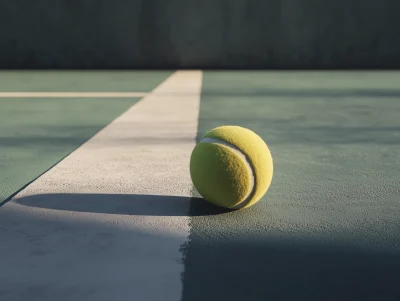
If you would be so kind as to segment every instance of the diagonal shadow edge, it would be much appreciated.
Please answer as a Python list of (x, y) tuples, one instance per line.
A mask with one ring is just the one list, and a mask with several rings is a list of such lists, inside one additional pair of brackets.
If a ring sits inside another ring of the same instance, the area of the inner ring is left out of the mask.
[[(213, 206), (201, 198), (195, 197), (191, 197), (164, 195), (117, 194), (77, 193), (53, 193), (51, 194), (41, 194), (22, 197), (14, 200), (19, 205), (55, 210), (104, 214), (152, 216), (200, 216), (221, 214), (230, 212), (230, 210)], [(192, 203), (196, 203), (196, 212), (192, 212), (188, 209)]]

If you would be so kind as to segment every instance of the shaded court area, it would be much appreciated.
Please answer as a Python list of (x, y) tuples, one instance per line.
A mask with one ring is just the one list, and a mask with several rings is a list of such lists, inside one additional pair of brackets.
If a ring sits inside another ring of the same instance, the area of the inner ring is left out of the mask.
[(184, 301), (207, 300), (245, 300), (252, 301), (299, 300), (309, 301), (400, 300), (400, 256), (400, 131), (400, 73), (390, 72), (210, 72), (204, 74), (199, 121), (198, 139), (208, 130), (222, 124), (234, 124), (250, 128), (260, 135), (270, 147), (274, 161), (274, 177), (269, 191), (259, 203), (248, 209), (217, 215), (195, 216), (199, 203), (192, 202), (189, 243), (185, 247)]

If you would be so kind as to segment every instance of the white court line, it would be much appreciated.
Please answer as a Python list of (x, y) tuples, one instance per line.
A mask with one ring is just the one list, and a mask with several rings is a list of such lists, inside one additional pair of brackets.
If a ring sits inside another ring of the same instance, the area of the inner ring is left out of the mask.
[(127, 300), (150, 301), (177, 301), (181, 299), (183, 286), (181, 276), (184, 269), (180, 248), (189, 241), (189, 212), (192, 187), (189, 170), (190, 155), (196, 143), (202, 76), (202, 71), (180, 71), (173, 74), (150, 94), (132, 107), (71, 154), (0, 208), (0, 299), (9, 301), (72, 300), (99, 301), (123, 301)]
[(125, 98), (140, 97), (144, 97), (150, 93), (143, 92), (0, 92), (0, 98), (75, 98), (73, 97), (80, 98)]

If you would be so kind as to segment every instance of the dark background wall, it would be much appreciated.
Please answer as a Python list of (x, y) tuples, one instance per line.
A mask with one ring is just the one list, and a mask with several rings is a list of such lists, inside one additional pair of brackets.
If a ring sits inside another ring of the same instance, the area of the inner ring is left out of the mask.
[(0, 0), (0, 68), (240, 68), (400, 68), (400, 0)]

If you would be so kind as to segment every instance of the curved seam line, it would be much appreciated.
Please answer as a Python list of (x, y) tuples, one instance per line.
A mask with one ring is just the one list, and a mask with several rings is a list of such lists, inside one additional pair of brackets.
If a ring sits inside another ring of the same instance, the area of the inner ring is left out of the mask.
[[(240, 209), (247, 205), (250, 202), (254, 195), (256, 190), (256, 179), (255, 170), (253, 165), (249, 157), (241, 150), (236, 146), (220, 138), (205, 137), (200, 140), (200, 143), (213, 143), (218, 144), (229, 147), (235, 151), (239, 152), (245, 159), (246, 163), (249, 165), (251, 174), (253, 179), (253, 185), (252, 189), (246, 198), (238, 204), (232, 207), (229, 208), (232, 209)], [(206, 140), (208, 141), (203, 141)]]

